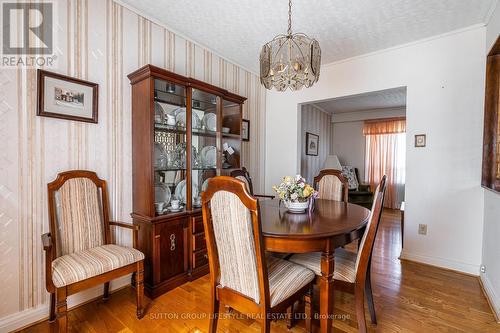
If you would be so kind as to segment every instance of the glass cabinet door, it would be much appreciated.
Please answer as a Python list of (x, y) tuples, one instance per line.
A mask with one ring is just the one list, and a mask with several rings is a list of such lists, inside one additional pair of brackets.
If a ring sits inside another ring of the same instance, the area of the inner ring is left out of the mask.
[(240, 104), (224, 99), (222, 102), (222, 124), (221, 128), (222, 134), (222, 175), (229, 175), (232, 170), (239, 169), (241, 166), (240, 158), (241, 148), (241, 126), (242, 122), (241, 111), (241, 104)]
[(197, 208), (201, 207), (201, 200), (200, 193), (206, 189), (208, 179), (217, 175), (217, 169), (220, 165), (219, 157), (217, 146), (218, 115), (217, 108), (219, 96), (196, 89), (192, 89), (192, 101), (191, 105), (192, 111), (192, 146), (193, 156), (191, 160), (192, 168), (192, 204), (193, 208)]
[(186, 190), (185, 188), (187, 171), (186, 140), (187, 133), (186, 128), (186, 87), (159, 79), (155, 79), (154, 84), (154, 160), (154, 170), (155, 178), (154, 182), (155, 206), (156, 215), (160, 215), (182, 211), (185, 207), (186, 195)]

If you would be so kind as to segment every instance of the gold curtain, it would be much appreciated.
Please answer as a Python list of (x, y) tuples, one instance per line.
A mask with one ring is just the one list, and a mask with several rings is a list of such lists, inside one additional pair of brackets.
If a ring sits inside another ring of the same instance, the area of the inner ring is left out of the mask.
[(406, 118), (392, 118), (390, 119), (383, 119), (379, 120), (365, 121), (363, 131), (363, 135), (370, 135), (387, 134), (406, 133)]

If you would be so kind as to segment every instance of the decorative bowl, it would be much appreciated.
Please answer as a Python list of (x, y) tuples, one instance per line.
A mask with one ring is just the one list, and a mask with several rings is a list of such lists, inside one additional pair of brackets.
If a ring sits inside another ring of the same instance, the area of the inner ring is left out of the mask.
[(304, 213), (309, 206), (309, 201), (301, 202), (295, 202), (285, 201), (284, 203), (289, 212), (294, 213)]

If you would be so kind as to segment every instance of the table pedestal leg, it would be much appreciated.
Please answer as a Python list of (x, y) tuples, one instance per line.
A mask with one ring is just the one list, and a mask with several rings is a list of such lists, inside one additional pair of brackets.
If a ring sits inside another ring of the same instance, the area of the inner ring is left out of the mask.
[(332, 323), (334, 303), (333, 285), (334, 263), (334, 257), (333, 253), (323, 252), (321, 256), (321, 271), (322, 275), (320, 278), (320, 333), (330, 333), (332, 330)]

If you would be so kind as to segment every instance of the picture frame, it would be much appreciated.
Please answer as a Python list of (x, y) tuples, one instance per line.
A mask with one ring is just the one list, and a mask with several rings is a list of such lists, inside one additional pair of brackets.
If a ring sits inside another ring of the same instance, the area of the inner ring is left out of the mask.
[(250, 137), (250, 121), (246, 119), (242, 119), (242, 127), (241, 132), (242, 140), (245, 141), (249, 141)]
[(56, 118), (83, 122), (98, 123), (98, 84), (68, 76), (44, 70), (37, 69), (37, 116)]
[(306, 132), (306, 155), (313, 156), (318, 156), (319, 148), (319, 135), (314, 134), (309, 132)]
[(421, 148), (419, 147), (425, 147), (426, 145), (426, 134), (418, 134), (416, 135), (415, 136), (415, 147)]

